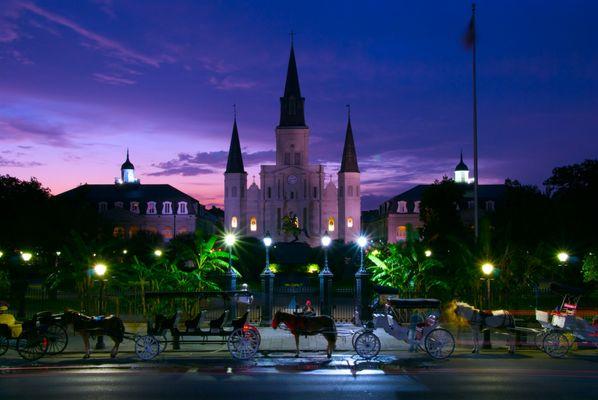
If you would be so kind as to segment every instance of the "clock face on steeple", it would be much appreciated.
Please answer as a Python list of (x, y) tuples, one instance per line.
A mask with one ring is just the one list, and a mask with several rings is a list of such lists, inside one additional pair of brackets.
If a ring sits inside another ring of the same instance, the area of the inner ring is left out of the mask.
[(298, 180), (297, 176), (293, 175), (289, 175), (287, 179), (288, 184), (292, 185), (296, 184)]

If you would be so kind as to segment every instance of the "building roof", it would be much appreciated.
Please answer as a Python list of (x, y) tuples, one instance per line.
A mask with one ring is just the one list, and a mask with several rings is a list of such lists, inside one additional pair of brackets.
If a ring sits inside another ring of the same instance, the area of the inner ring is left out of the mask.
[[(121, 200), (124, 204), (136, 201), (140, 203), (145, 203), (152, 201), (159, 203), (166, 201), (170, 201), (174, 204), (180, 201), (184, 201), (190, 204), (199, 204), (197, 200), (172, 186), (167, 184), (85, 184), (72, 189), (57, 195), (57, 199), (68, 201), (84, 201), (96, 204), (103, 202), (111, 204)], [(196, 213), (195, 207), (189, 207), (189, 213)], [(176, 206), (172, 209), (176, 212)], [(142, 213), (146, 210), (142, 208)]]
[(359, 172), (356, 151), (353, 136), (350, 117), (349, 115), (347, 126), (344, 146), (341, 164), (339, 173), (350, 172)]
[(134, 165), (130, 162), (129, 157), (129, 150), (127, 149), (126, 161), (121, 165), (121, 170), (126, 169), (134, 169)]
[(280, 121), (279, 126), (284, 127), (305, 126), (304, 103), (304, 99), (301, 95), (298, 74), (293, 45), (291, 45), (290, 55), (287, 72), (284, 93), (283, 97), (280, 98), (281, 106)]
[(234, 121), (232, 134), (225, 173), (244, 173), (244, 167), (239, 137), (237, 126), (236, 117), (235, 117)]
[(460, 161), (455, 168), (455, 171), (469, 171), (469, 169), (463, 160), (463, 154), (461, 151)]
[[(409, 212), (412, 212), (415, 201), (421, 201), (424, 190), (433, 185), (427, 185), (423, 184), (415, 186), (408, 190), (384, 202), (383, 204), (389, 203), (389, 206), (387, 210), (388, 213), (396, 213), (398, 202), (403, 201), (407, 202)], [(493, 200), (500, 200), (504, 195), (507, 186), (503, 184), (485, 184), (478, 186), (478, 197), (480, 201)], [(474, 199), (474, 188), (472, 184), (459, 184), (464, 186), (465, 190), (463, 194), (463, 199), (467, 201)]]

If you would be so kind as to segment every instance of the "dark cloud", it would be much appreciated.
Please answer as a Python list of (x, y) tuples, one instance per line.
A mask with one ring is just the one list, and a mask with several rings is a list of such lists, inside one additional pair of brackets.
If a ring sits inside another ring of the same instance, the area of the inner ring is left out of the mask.
[(68, 134), (63, 126), (54, 124), (49, 124), (37, 122), (27, 118), (21, 117), (8, 117), (0, 116), (0, 140), (33, 140), (37, 142), (57, 147), (76, 147), (68, 137)]
[(10, 160), (0, 156), (0, 166), (5, 167), (34, 167), (43, 165), (42, 163), (36, 162), (25, 162), (14, 160)]
[[(152, 165), (161, 170), (149, 174), (155, 176), (181, 175), (188, 176), (221, 172), (226, 166), (228, 155), (228, 151), (216, 151), (212, 152), (199, 152), (194, 154), (182, 153), (175, 159)], [(243, 159), (245, 167), (249, 167), (266, 163), (274, 162), (275, 153), (272, 149), (268, 151), (262, 151), (251, 153), (243, 153)]]

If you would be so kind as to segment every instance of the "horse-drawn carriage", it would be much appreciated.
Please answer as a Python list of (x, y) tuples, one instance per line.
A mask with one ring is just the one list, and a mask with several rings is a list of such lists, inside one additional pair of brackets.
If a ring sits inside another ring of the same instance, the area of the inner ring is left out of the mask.
[(552, 283), (550, 287), (553, 292), (563, 295), (562, 303), (555, 311), (547, 312), (536, 310), (536, 319), (544, 329), (542, 344), (541, 349), (553, 358), (562, 358), (567, 354), (576, 339), (577, 340), (591, 344), (598, 348), (598, 325), (595, 321), (591, 324), (583, 318), (576, 316), (580, 297), (584, 294), (584, 290), (567, 286), (562, 284)]
[[(249, 316), (249, 307), (252, 303), (253, 297), (251, 293), (245, 290), (239, 291), (170, 292), (146, 292), (146, 299), (159, 299), (163, 300), (186, 299), (194, 301), (201, 305), (202, 300), (221, 298), (225, 304), (221, 314), (215, 319), (208, 319), (208, 310), (202, 308), (193, 316), (182, 322), (183, 315), (179, 309), (170, 316), (156, 315), (155, 320), (148, 323), (147, 334), (135, 337), (135, 351), (138, 357), (143, 360), (151, 360), (166, 349), (169, 343), (176, 348), (182, 344), (226, 344), (231, 355), (237, 359), (250, 359), (258, 352), (261, 339), (259, 330), (248, 322)], [(240, 317), (235, 316), (238, 305), (244, 305), (248, 307)]]
[(357, 312), (355, 316), (355, 323), (364, 327), (353, 334), (352, 343), (357, 354), (364, 358), (369, 359), (378, 355), (381, 348), (380, 340), (373, 330), (381, 328), (390, 335), (409, 344), (411, 350), (423, 350), (431, 357), (435, 359), (446, 359), (453, 353), (455, 346), (455, 340), (450, 332), (439, 325), (441, 302), (435, 299), (404, 299), (396, 297), (389, 297), (381, 305), (379, 300), (370, 320), (362, 322)]
[(47, 354), (52, 355), (61, 353), (65, 348), (68, 342), (68, 337), (65, 329), (58, 321), (57, 316), (47, 312), (42, 312), (35, 314), (33, 318), (22, 323), (18, 322), (14, 316), (8, 312), (8, 306), (4, 304), (0, 306), (0, 356), (6, 353), (10, 347), (14, 348), (23, 359), (30, 361), (35, 361)]

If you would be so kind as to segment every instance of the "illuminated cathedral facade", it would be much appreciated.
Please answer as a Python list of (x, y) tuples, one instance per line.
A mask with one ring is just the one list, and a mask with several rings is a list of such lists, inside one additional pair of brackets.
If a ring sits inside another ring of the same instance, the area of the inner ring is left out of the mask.
[(294, 50), (291, 46), (284, 93), (280, 100), (280, 120), (275, 130), (276, 148), (276, 157), (274, 164), (260, 166), (259, 185), (255, 182), (248, 186), (242, 155), (239, 132), (235, 118), (225, 174), (224, 189), (225, 221), (224, 226), (227, 231), (247, 236), (262, 237), (268, 233), (276, 241), (288, 241), (295, 238), (283, 226), (290, 221), (302, 231), (298, 239), (313, 246), (319, 245), (321, 236), (326, 232), (333, 239), (340, 239), (346, 242), (355, 240), (361, 230), (361, 200), (360, 175), (350, 118), (348, 116), (343, 152), (336, 186), (331, 180), (326, 181), (324, 165), (309, 163), (309, 149), (310, 129), (306, 123), (304, 110), (305, 99), (301, 94)]

